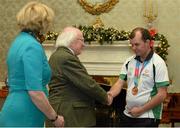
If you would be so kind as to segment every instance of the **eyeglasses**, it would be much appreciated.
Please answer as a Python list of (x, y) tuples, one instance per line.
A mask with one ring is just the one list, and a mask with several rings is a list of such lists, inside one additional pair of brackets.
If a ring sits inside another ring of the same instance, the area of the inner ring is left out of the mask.
[(76, 40), (79, 40), (83, 42), (84, 42), (84, 39), (79, 38)]

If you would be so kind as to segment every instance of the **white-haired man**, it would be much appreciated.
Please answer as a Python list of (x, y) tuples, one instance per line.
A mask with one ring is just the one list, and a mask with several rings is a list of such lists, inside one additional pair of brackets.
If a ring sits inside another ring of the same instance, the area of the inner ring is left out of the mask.
[[(65, 127), (69, 127), (74, 126), (82, 127), (95, 126), (96, 124), (96, 119), (94, 101), (96, 100), (104, 104), (108, 104), (108, 98), (107, 94), (88, 74), (85, 68), (80, 61), (77, 55), (81, 54), (82, 51), (85, 46), (82, 32), (78, 29), (73, 27), (66, 27), (63, 31), (58, 37), (56, 43), (56, 50), (51, 56), (49, 62), (52, 69), (52, 77), (49, 86), (50, 90), (49, 95), (49, 101), (56, 111), (58, 113), (63, 115), (65, 120)], [(47, 126), (54, 126), (48, 120), (47, 122)]]

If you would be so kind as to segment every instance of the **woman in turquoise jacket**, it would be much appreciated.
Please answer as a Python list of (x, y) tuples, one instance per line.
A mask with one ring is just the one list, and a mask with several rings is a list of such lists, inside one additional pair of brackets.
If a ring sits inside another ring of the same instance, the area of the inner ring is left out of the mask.
[(64, 121), (63, 117), (56, 114), (56, 113), (49, 103), (47, 97), (47, 90), (46, 86), (50, 79), (51, 75), (51, 71), (43, 48), (40, 42), (41, 42), (40, 38), (39, 33), (43, 33), (47, 31), (53, 19), (54, 15), (52, 9), (41, 3), (37, 2), (30, 2), (21, 9), (17, 16), (17, 22), (21, 29), (21, 31), (12, 43), (7, 56), (8, 78), (9, 92), (0, 114), (0, 127), (44, 127), (45, 116), (53, 122), (57, 126), (64, 126)]

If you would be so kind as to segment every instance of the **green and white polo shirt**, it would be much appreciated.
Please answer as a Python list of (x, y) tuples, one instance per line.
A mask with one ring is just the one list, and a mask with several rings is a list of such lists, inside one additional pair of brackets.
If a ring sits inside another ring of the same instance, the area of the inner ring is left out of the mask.
[[(148, 102), (153, 96), (157, 94), (157, 89), (160, 87), (168, 86), (169, 84), (169, 80), (167, 68), (165, 63), (163, 59), (157, 54), (152, 51), (151, 51), (145, 61), (148, 61), (147, 65), (145, 66), (140, 75), (138, 87), (138, 93), (135, 95), (132, 94), (132, 89), (134, 86), (134, 74), (136, 66), (136, 62), (141, 60), (137, 56), (133, 56), (127, 59), (127, 60), (122, 67), (120, 74), (120, 79), (125, 80), (127, 80), (128, 88), (127, 86), (126, 105), (124, 112), (124, 114), (130, 117), (132, 117), (129, 113), (128, 115), (128, 110), (135, 106), (142, 106)], [(161, 119), (162, 113), (162, 103), (151, 110), (148, 111), (138, 117), (139, 118), (152, 118)], [(155, 67), (155, 76), (154, 78), (153, 69), (153, 63)], [(143, 63), (141, 63), (139, 69), (141, 69), (143, 65)]]

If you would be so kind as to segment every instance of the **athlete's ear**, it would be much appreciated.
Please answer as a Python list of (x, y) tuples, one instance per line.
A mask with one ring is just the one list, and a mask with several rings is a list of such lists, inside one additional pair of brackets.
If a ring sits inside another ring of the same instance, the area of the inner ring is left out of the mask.
[(152, 40), (147, 39), (146, 42), (147, 43), (149, 44), (150, 48), (153, 48), (154, 44), (154, 41)]
[(153, 48), (154, 46), (154, 41), (152, 39), (149, 43), (150, 47)]

